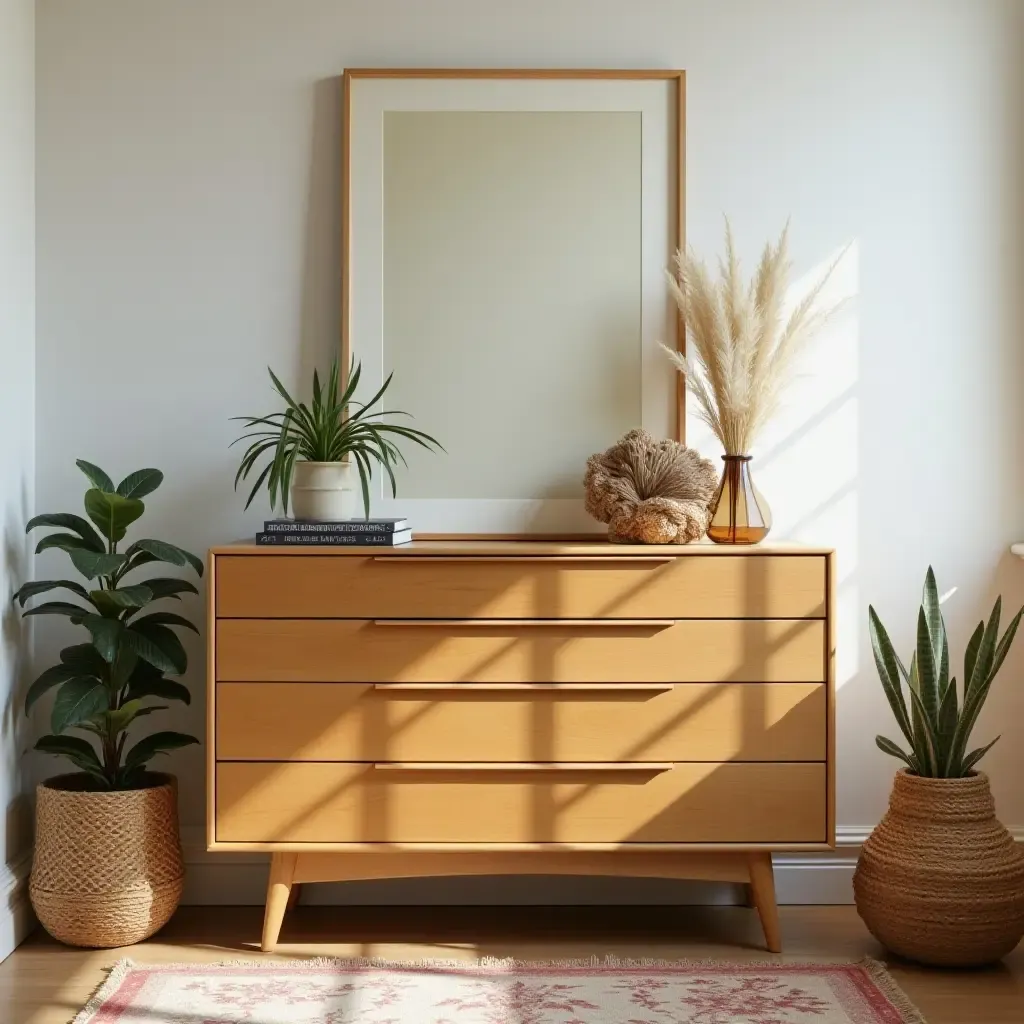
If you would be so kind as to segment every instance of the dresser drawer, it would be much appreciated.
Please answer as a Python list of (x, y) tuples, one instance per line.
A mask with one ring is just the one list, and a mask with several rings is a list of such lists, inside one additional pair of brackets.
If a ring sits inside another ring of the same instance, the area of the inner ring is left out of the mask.
[(610, 621), (572, 622), (421, 622), (405, 620), (236, 619), (217, 622), (216, 672), (218, 680), (340, 682), (682, 682), (821, 682), (825, 680), (825, 625), (823, 620), (689, 620), (621, 625)]
[(626, 684), (622, 689), (501, 688), (518, 684), (363, 684), (230, 682), (217, 684), (216, 757), (223, 760), (366, 761), (388, 760), (407, 761), (814, 761), (826, 758), (826, 692), (821, 683)]
[(822, 555), (670, 555), (624, 554), (590, 557), (378, 555), (284, 555), (219, 555), (216, 564), (216, 614), (221, 617), (282, 618), (370, 617), (509, 618), (797, 618), (825, 616), (826, 558)]
[(403, 842), (730, 843), (819, 843), (826, 840), (826, 773), (824, 764), (680, 763), (663, 770), (541, 769), (514, 770), (508, 766), (435, 770), (427, 765), (393, 770), (366, 764), (220, 762), (216, 769), (216, 840), (220, 842), (291, 843)]

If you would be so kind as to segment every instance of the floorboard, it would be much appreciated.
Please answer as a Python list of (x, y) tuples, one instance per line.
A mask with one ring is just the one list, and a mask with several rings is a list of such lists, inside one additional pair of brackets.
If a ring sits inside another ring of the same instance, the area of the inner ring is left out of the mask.
[[(328, 907), (299, 905), (286, 919), (277, 958), (320, 956), (373, 956), (393, 959), (503, 957), (538, 960), (603, 956), (745, 960), (766, 958), (755, 912), (744, 908), (704, 907), (414, 907)], [(261, 907), (184, 907), (157, 938), (122, 950), (89, 951), (65, 948), (41, 933), (32, 937), (0, 966), (0, 1019), (5, 1024), (67, 1024), (104, 977), (104, 970), (123, 955), (143, 962), (214, 961), (260, 955)], [(936, 971), (888, 960), (892, 973), (931, 1024), (1022, 1024), (1024, 1020), (1024, 948), (1018, 948), (1001, 966), (972, 971)], [(785, 960), (885, 958), (850, 907), (787, 907), (780, 908)]]

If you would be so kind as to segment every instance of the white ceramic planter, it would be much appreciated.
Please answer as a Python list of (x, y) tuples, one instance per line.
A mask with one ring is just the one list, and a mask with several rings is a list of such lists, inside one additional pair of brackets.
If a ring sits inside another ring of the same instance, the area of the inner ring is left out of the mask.
[(349, 462), (334, 462), (330, 463), (298, 461), (294, 464), (291, 492), (292, 514), (296, 519), (342, 520), (356, 517), (356, 494), (353, 487), (354, 465)]

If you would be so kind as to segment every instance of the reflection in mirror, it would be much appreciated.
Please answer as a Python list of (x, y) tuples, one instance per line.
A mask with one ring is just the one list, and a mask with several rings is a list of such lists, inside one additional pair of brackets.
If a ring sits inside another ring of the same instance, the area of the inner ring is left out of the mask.
[(387, 407), (413, 410), (416, 425), (441, 439), (448, 456), (408, 451), (409, 465), (399, 482), (399, 495), (410, 498), (581, 498), (585, 459), (641, 422), (641, 113), (630, 111), (389, 111), (384, 114), (383, 147), (383, 360), (385, 373), (396, 370)]

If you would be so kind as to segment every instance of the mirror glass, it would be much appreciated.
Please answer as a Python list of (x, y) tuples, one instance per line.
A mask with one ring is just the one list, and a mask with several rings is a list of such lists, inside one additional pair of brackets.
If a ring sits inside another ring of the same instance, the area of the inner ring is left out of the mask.
[(448, 456), (423, 455), (410, 444), (402, 445), (410, 465), (399, 480), (399, 493), (408, 498), (579, 498), (586, 458), (641, 422), (642, 200), (640, 111), (388, 111), (383, 113), (383, 370), (396, 371), (385, 408), (415, 411), (413, 424), (443, 441)]

